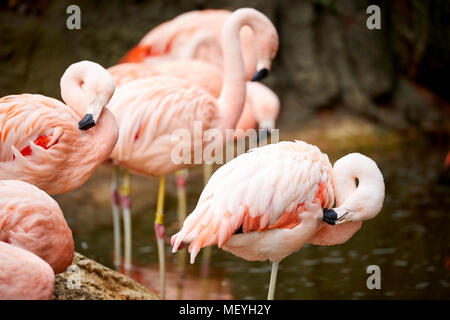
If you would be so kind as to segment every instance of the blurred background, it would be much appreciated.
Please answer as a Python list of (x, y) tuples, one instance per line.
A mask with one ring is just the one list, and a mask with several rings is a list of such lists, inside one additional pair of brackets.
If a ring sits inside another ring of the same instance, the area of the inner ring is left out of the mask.
[[(69, 64), (84, 59), (95, 61), (106, 67), (112, 66), (153, 27), (184, 12), (197, 9), (253, 7), (268, 15), (280, 34), (280, 48), (271, 74), (265, 81), (280, 97), (282, 106), (278, 124), (281, 140), (300, 139), (315, 144), (334, 161), (349, 152), (361, 152), (374, 159), (383, 173), (386, 183), (386, 198), (383, 210), (377, 218), (364, 224), (363, 228), (345, 244), (332, 247), (307, 246), (281, 262), (277, 291), (278, 299), (385, 299), (450, 298), (450, 258), (449, 233), (450, 181), (449, 162), (450, 100), (448, 76), (450, 72), (450, 1), (375, 1), (289, 0), (271, 1), (205, 0), (101, 1), (1, 0), (0, 5), (0, 96), (19, 93), (37, 93), (60, 98), (59, 79)], [(113, 243), (110, 198), (111, 169), (104, 166), (79, 190), (56, 197), (73, 231), (77, 251), (112, 268)], [(270, 271), (268, 262), (247, 262), (220, 250), (213, 249), (209, 281), (201, 278), (200, 263), (188, 267), (185, 277), (183, 298), (264, 299)], [(132, 183), (133, 239), (134, 261), (133, 278), (156, 291), (158, 287), (156, 246), (153, 228), (157, 181), (134, 176)], [(166, 205), (168, 236), (176, 232), (176, 194), (173, 176), (168, 178)], [(193, 210), (202, 188), (202, 168), (193, 168), (188, 179), (188, 208)], [(81, 8), (81, 30), (66, 29), (66, 8), (73, 3)], [(366, 7), (375, 3), (381, 7), (381, 30), (368, 30)], [(381, 290), (368, 290), (366, 267), (372, 263), (381, 267)], [(176, 258), (169, 251), (169, 297), (178, 298)]]

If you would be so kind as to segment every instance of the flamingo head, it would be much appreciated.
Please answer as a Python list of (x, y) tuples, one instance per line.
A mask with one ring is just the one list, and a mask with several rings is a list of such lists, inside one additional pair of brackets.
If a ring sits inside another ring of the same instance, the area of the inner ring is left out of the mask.
[(115, 90), (115, 82), (111, 75), (99, 64), (89, 61), (83, 61), (72, 64), (68, 67), (61, 79), (61, 95), (66, 104), (82, 117), (78, 124), (80, 130), (87, 130), (95, 125), (98, 121), (103, 109), (111, 98)]
[(95, 126), (99, 119), (103, 109), (109, 102), (115, 90), (115, 82), (111, 75), (102, 67), (96, 64), (93, 64), (90, 70), (86, 74), (82, 85), (82, 89), (88, 102), (86, 113), (80, 121), (78, 125), (80, 130), (87, 130)]
[(256, 71), (250, 81), (260, 81), (268, 75), (271, 68), (271, 64), (277, 53), (279, 45), (279, 38), (276, 29), (268, 17), (255, 10), (247, 8), (238, 10), (254, 10), (253, 12), (248, 11), (253, 17), (252, 21), (250, 25), (253, 32), (257, 60), (256, 65)]
[(364, 155), (357, 153), (352, 153), (342, 158), (336, 162), (333, 168), (333, 182), (336, 194), (336, 203), (339, 205), (333, 209), (323, 209), (323, 220), (331, 225), (340, 224), (347, 222), (359, 222), (368, 220), (373, 218), (381, 211), (385, 195), (385, 186), (383, 177), (381, 172), (374, 161)]

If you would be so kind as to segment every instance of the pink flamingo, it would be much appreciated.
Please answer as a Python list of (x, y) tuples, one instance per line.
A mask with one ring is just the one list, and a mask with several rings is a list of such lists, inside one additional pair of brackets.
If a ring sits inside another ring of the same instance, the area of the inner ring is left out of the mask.
[[(193, 138), (192, 148), (206, 147), (211, 143), (193, 135), (195, 121), (201, 122), (204, 130), (215, 128), (221, 132), (224, 138), (226, 128), (234, 128), (241, 114), (245, 100), (245, 77), (243, 61), (240, 52), (239, 32), (243, 26), (248, 26), (254, 31), (255, 44), (263, 54), (259, 64), (263, 70), (269, 70), (278, 47), (278, 36), (275, 28), (267, 17), (253, 9), (239, 9), (229, 16), (223, 28), (224, 68), (224, 78), (221, 93), (218, 100), (202, 88), (181, 79), (169, 77), (153, 77), (131, 82), (118, 88), (109, 105), (119, 123), (120, 135), (116, 146), (111, 156), (117, 163), (136, 173), (152, 177), (160, 177), (160, 185), (155, 223), (161, 272), (161, 295), (164, 296), (164, 244), (163, 207), (165, 175), (191, 165), (183, 163), (178, 164), (171, 160), (172, 152), (177, 143), (171, 139), (176, 129), (185, 129)], [(125, 224), (125, 267), (130, 269), (131, 255), (130, 220)], [(129, 210), (129, 200), (127, 195), (124, 213)], [(125, 179), (125, 189), (129, 188), (129, 179)]]
[[(226, 19), (232, 12), (225, 10), (204, 10), (188, 12), (160, 25), (147, 33), (138, 45), (134, 48), (122, 59), (120, 64), (108, 69), (118, 84), (124, 83), (144, 77), (159, 75), (171, 76), (185, 79), (201, 86), (208, 90), (213, 96), (218, 97), (222, 86), (222, 73), (223, 65), (222, 50), (220, 44), (220, 32)], [(259, 123), (261, 128), (269, 132), (273, 128), (279, 112), (280, 104), (278, 97), (269, 88), (259, 83), (247, 83), (247, 99), (242, 116), (237, 126), (240, 138), (249, 129), (255, 129)], [(256, 65), (258, 54), (254, 47), (253, 33), (247, 28), (242, 28), (241, 41), (248, 78), (256, 72)], [(144, 67), (139, 62), (152, 65)]]
[(81, 186), (101, 163), (108, 158), (117, 140), (118, 130), (113, 114), (105, 106), (109, 101), (115, 90), (114, 80), (105, 69), (93, 62), (84, 61), (70, 65), (61, 78), (61, 94), (67, 106), (55, 99), (36, 94), (11, 95), (0, 98), (0, 179), (16, 179), (28, 182), (51, 194), (65, 193)]
[[(202, 87), (215, 97), (218, 98), (222, 87), (222, 75), (219, 69), (215, 66), (209, 63), (195, 59), (188, 59), (172, 60), (168, 59), (157, 63), (153, 63), (149, 65), (140, 63), (124, 63), (116, 65), (107, 69), (116, 81), (117, 86), (123, 85), (132, 81), (154, 76), (169, 76), (183, 79)], [(240, 137), (249, 129), (253, 129), (259, 127), (268, 131), (275, 128), (275, 123), (279, 113), (280, 107), (280, 101), (274, 92), (266, 86), (258, 82), (247, 82), (246, 87), (247, 96), (242, 114), (236, 126), (236, 130)]]
[[(201, 195), (196, 208), (186, 219), (181, 230), (172, 237), (173, 252), (186, 243), (190, 243), (189, 248), (192, 264), (201, 247), (216, 245), (246, 260), (271, 260), (272, 268), (268, 299), (273, 299), (279, 262), (308, 243), (320, 245), (330, 245), (344, 243), (360, 228), (363, 221), (373, 218), (379, 213), (383, 205), (385, 188), (383, 177), (375, 162), (369, 158), (357, 153), (348, 154), (336, 162), (332, 168), (327, 156), (316, 147), (301, 141), (273, 144), (258, 148), (237, 157), (220, 168), (214, 173)], [(330, 210), (334, 201), (336, 195), (336, 207)]]
[(0, 299), (49, 299), (53, 293), (54, 273), (63, 272), (72, 263), (74, 250), (72, 234), (56, 201), (36, 187), (25, 182), (17, 180), (2, 180), (0, 184)]
[(270, 133), (272, 129), (275, 129), (276, 125), (276, 121), (278, 117), (280, 109), (280, 102), (278, 96), (269, 88), (263, 84), (258, 82), (247, 82), (247, 93), (245, 106), (240, 118), (236, 126), (235, 138), (240, 138), (250, 129), (254, 129), (258, 127)]
[[(163, 60), (155, 58), (147, 59), (146, 64), (140, 63), (122, 63), (107, 69), (115, 80), (117, 87), (133, 81), (154, 76), (169, 76), (184, 79), (205, 89), (215, 97), (219, 98), (222, 85), (222, 73), (216, 66), (204, 61), (190, 58), (187, 54), (186, 59), (176, 59), (167, 58)], [(278, 97), (268, 88), (262, 84), (255, 82), (247, 82), (247, 93), (246, 100), (242, 114), (236, 126), (236, 138), (241, 138), (246, 134), (248, 129), (256, 129), (258, 125), (269, 133), (275, 128), (275, 122), (278, 116), (280, 105)], [(120, 193), (118, 189), (118, 166), (113, 170), (112, 189), (112, 209), (114, 232), (114, 264), (118, 270), (121, 262), (120, 233)], [(186, 217), (186, 193), (185, 189), (188, 173), (185, 169), (175, 172), (178, 200), (178, 212), (180, 228)], [(209, 33), (203, 33), (199, 32), (193, 41), (192, 47), (187, 50), (193, 58), (199, 46), (208, 44), (212, 47), (217, 46)], [(211, 174), (212, 165), (204, 164), (205, 185)], [(180, 251), (180, 267), (183, 271), (184, 260), (184, 251)], [(130, 187), (125, 187), (123, 196), (127, 199)], [(124, 224), (128, 224), (127, 219), (129, 212), (124, 210)], [(128, 177), (126, 181), (128, 185)]]
[[(130, 54), (123, 61), (137, 61), (121, 63), (108, 69), (118, 85), (142, 78), (159, 75), (181, 78), (204, 88), (215, 97), (219, 97), (222, 86), (222, 71), (223, 66), (222, 49), (217, 34), (221, 29), (225, 20), (231, 13), (224, 10), (209, 10), (186, 13), (152, 30)], [(260, 128), (266, 137), (274, 129), (280, 106), (279, 100), (275, 93), (262, 84), (247, 82), (247, 96), (242, 115), (237, 124), (235, 138), (240, 139), (252, 135), (251, 129)], [(175, 172), (179, 207), (179, 220), (181, 226), (186, 216), (186, 205), (185, 187), (188, 174), (186, 169)], [(244, 42), (244, 53), (249, 53), (253, 55), (253, 59), (246, 59), (250, 66), (247, 72), (255, 72), (257, 57), (262, 55), (253, 46), (254, 41), (252, 32), (248, 33), (249, 29), (243, 27), (242, 32), (241, 43)], [(118, 219), (119, 203), (116, 189), (118, 173), (114, 173), (113, 180), (113, 212), (115, 243), (120, 244), (119, 217)], [(172, 51), (156, 50), (167, 54), (159, 55), (152, 54), (143, 59), (141, 47), (143, 42), (145, 43), (144, 47), (148, 48), (149, 43), (154, 43), (156, 47), (161, 46), (169, 46)], [(213, 170), (210, 164), (203, 164), (205, 185)], [(115, 246), (115, 262), (116, 268), (120, 263), (120, 249)], [(255, 74), (254, 80), (261, 80), (268, 73), (263, 68), (260, 73)], [(177, 38), (168, 44), (161, 36), (167, 32), (167, 39)], [(210, 28), (213, 22), (215, 34)], [(144, 65), (138, 61), (145, 62), (151, 66)], [(177, 31), (182, 26), (186, 28)], [(184, 24), (189, 20), (188, 26)], [(191, 24), (195, 23), (195, 29)], [(209, 256), (208, 251), (204, 255)]]
[[(192, 11), (181, 14), (173, 19), (163, 23), (149, 31), (141, 40), (138, 45), (131, 50), (121, 59), (120, 63), (129, 62), (145, 62), (149, 58), (167, 56), (178, 59), (186, 57), (185, 52), (187, 47), (192, 47), (191, 43), (193, 38), (200, 32), (207, 30), (218, 43), (221, 43), (222, 37), (222, 30), (227, 18), (233, 13), (227, 10), (222, 10), (208, 9), (210, 10)], [(245, 63), (246, 77), (248, 80), (254, 75), (257, 69), (261, 71), (262, 67), (257, 66), (257, 61), (252, 30), (247, 27), (243, 27), (240, 32), (243, 59)], [(196, 53), (196, 58), (204, 60), (217, 66), (222, 69), (224, 65), (224, 59), (223, 54), (218, 54), (217, 46), (202, 46)], [(219, 49), (219, 53), (225, 50)]]

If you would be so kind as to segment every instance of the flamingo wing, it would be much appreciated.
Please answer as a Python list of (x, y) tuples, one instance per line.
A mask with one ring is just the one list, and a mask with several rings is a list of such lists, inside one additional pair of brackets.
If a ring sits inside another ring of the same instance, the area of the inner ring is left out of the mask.
[(152, 56), (170, 55), (175, 57), (179, 54), (178, 50), (184, 50), (186, 42), (191, 41), (193, 34), (206, 27), (218, 39), (220, 39), (221, 33), (221, 28), (226, 18), (232, 13), (227, 10), (202, 10), (200, 11), (192, 11), (184, 13), (171, 20), (165, 22), (157, 26), (147, 33), (141, 40), (138, 45), (128, 52), (121, 60), (121, 62), (142, 62), (146, 58)]
[(122, 63), (109, 68), (107, 70), (111, 75), (114, 79), (117, 87), (123, 85), (132, 81), (148, 77), (160, 75), (160, 73), (154, 68), (148, 65), (140, 63)]
[(257, 232), (279, 228), (293, 228), (301, 222), (301, 207), (320, 200), (321, 207), (331, 206), (334, 201), (334, 197), (331, 182), (331, 165), (326, 155), (321, 153), (318, 148), (301, 141), (294, 142), (283, 142), (255, 149), (234, 159), (217, 170), (211, 178), (201, 195), (196, 208), (186, 219), (180, 232), (172, 237), (174, 251), (178, 248), (182, 242), (190, 243), (191, 263), (201, 248), (206, 246), (217, 244), (220, 248), (240, 227), (244, 233)]
[[(216, 127), (219, 120), (218, 110), (216, 100), (203, 89), (177, 78), (158, 76), (134, 81), (117, 89), (111, 101), (108, 106), (114, 114), (118, 122), (120, 132), (118, 141), (111, 156), (119, 163), (124, 165), (134, 172), (148, 176), (159, 176), (175, 171), (180, 166), (172, 161), (172, 151), (179, 142), (175, 138), (174, 133), (178, 130), (182, 130), (194, 139), (199, 139), (198, 143), (203, 144), (202, 137), (197, 137), (194, 133), (195, 122), (198, 121), (203, 131)], [(195, 146), (197, 142), (192, 142), (190, 146)]]
[(29, 94), (5, 96), (0, 99), (0, 178), (5, 179), (14, 178), (27, 181), (36, 173), (36, 166), (42, 165), (42, 175), (46, 175), (51, 179), (50, 171), (45, 171), (46, 167), (55, 162), (62, 163), (66, 161), (72, 147), (67, 140), (69, 136), (75, 136), (79, 135), (75, 113), (58, 100), (39, 95)]

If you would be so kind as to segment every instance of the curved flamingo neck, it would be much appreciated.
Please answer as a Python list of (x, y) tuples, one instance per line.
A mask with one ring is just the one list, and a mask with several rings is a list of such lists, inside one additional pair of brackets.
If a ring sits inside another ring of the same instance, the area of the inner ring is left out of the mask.
[(61, 95), (63, 100), (67, 106), (73, 110), (80, 118), (84, 116), (88, 107), (88, 102), (86, 98), (85, 93), (82, 88), (84, 81), (85, 73), (84, 69), (77, 65), (71, 65), (66, 71), (63, 75), (60, 82), (61, 91)]
[(240, 37), (240, 31), (243, 26), (247, 25), (253, 28), (252, 14), (243, 8), (234, 12), (225, 22), (222, 33), (222, 43), (224, 64), (222, 89), (218, 100), (221, 117), (221, 126), (222, 130), (229, 128), (235, 128), (242, 112), (245, 101), (246, 93), (246, 83), (245, 68), (241, 52)]
[[(365, 214), (369, 214), (380, 209), (384, 199), (384, 191), (385, 189), (383, 177), (375, 162), (369, 158), (358, 153), (352, 153), (342, 158), (336, 162), (333, 168), (333, 183), (336, 201), (336, 208), (344, 204), (352, 207), (355, 203), (359, 202), (363, 199), (365, 209), (369, 211)], [(358, 185), (355, 183), (358, 178)]]

